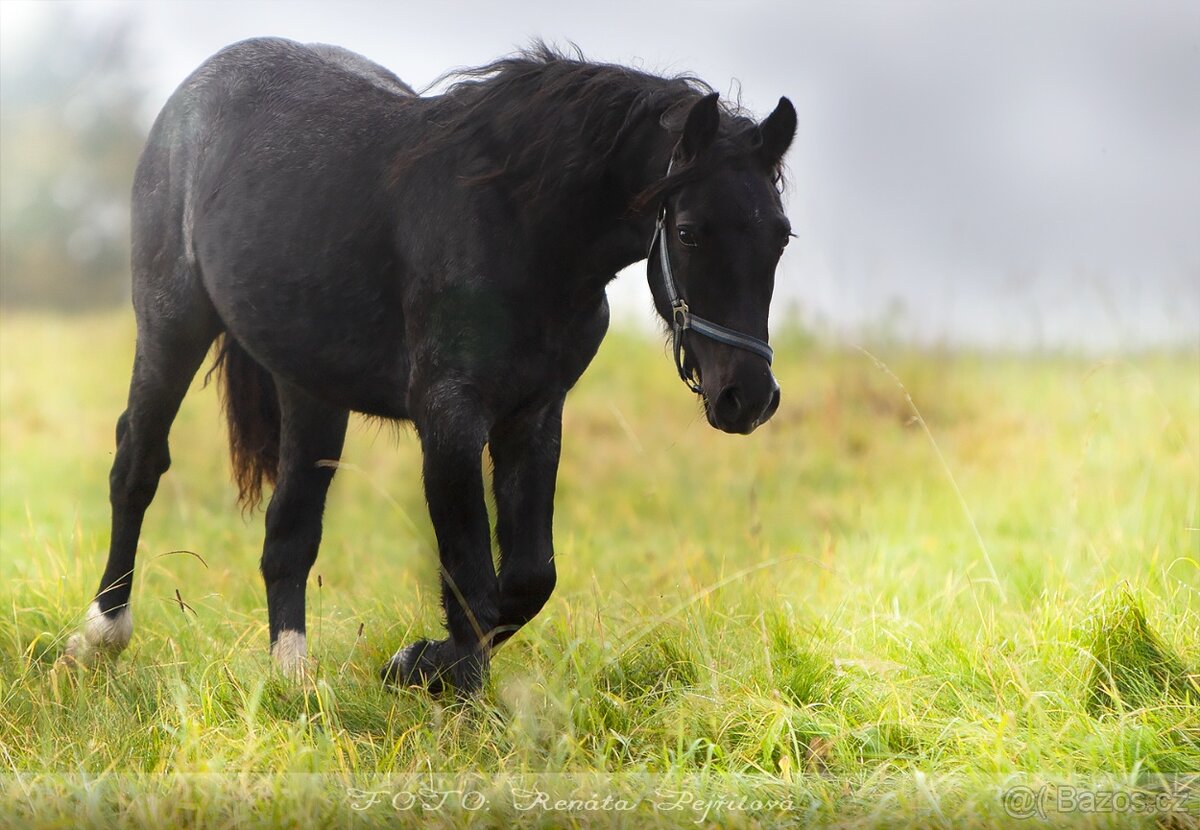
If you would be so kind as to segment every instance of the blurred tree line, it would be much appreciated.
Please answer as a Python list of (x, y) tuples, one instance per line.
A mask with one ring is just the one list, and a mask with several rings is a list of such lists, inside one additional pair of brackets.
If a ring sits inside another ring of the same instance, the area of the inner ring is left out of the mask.
[(19, 42), (6, 37), (0, 56), (0, 303), (5, 307), (82, 309), (122, 302), (129, 294), (129, 203), (133, 172), (147, 129), (143, 115), (144, 89), (137, 76), (132, 26), (128, 20), (86, 21), (62, 9), (51, 7)]

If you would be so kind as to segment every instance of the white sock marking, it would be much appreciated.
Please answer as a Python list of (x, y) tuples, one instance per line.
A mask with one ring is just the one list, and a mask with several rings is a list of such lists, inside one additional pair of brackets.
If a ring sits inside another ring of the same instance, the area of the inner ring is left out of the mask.
[(285, 674), (291, 676), (296, 676), (303, 673), (306, 660), (306, 637), (304, 632), (286, 629), (281, 631), (271, 649), (272, 656), (280, 670)]
[(128, 604), (112, 615), (104, 615), (97, 601), (93, 601), (89, 607), (82, 629), (68, 638), (66, 652), (69, 657), (86, 664), (91, 662), (99, 655), (114, 657), (126, 647), (131, 639), (133, 627), (131, 610)]

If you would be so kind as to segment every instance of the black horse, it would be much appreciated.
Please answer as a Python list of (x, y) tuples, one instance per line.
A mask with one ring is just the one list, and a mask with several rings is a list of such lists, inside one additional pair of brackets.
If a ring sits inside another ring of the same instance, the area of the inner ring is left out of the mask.
[[(791, 232), (780, 199), (780, 162), (796, 131), (796, 113), (787, 98), (760, 124), (692, 77), (663, 78), (537, 47), (464, 74), (441, 96), (420, 97), (388, 70), (338, 47), (259, 38), (232, 45), (206, 61), (172, 95), (152, 127), (133, 185), (132, 273), (137, 342), (128, 403), (116, 426), (117, 451), (111, 473), (112, 535), (107, 567), (83, 628), (67, 645), (76, 660), (120, 652), (131, 637), (130, 592), (139, 527), (169, 461), (168, 433), (186, 390), (214, 341), (241, 503), (257, 504), (264, 481), (273, 482), (261, 568), (266, 585), (272, 655), (286, 672), (305, 667), (305, 583), (318, 552), (325, 499), (352, 411), (413, 422), (422, 443), (425, 492), (439, 549), (448, 638), (402, 647), (383, 670), (385, 682), (475, 692), (487, 676), (490, 652), (538, 613), (555, 587), (552, 518), (564, 398), (594, 356), (608, 326), (606, 285), (620, 269), (644, 257), (657, 310), (671, 326), (678, 371), (703, 401), (709, 423), (729, 433), (748, 433), (772, 416), (780, 400), (766, 341), (775, 267)], [(486, 445), (493, 461), (500, 564), (493, 565), (481, 459)]]

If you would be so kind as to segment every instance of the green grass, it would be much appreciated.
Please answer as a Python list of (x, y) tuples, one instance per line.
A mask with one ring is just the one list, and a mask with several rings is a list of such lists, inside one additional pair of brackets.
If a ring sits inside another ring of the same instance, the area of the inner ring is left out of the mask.
[[(1113, 361), (874, 350), (895, 378), (858, 351), (815, 346), (799, 336), (776, 337), (783, 404), (774, 420), (748, 440), (711, 431), (676, 377), (660, 342), (616, 331), (567, 403), (556, 518), (559, 589), (542, 614), (496, 656), (487, 693), (467, 705), (381, 690), (376, 671), (398, 646), (439, 630), (433, 538), (420, 490), (419, 451), (412, 431), (357, 421), (329, 500), (324, 545), (309, 586), (309, 647), (319, 662), (314, 681), (299, 687), (275, 677), (268, 662), (265, 599), (257, 568), (262, 514), (244, 520), (235, 507), (215, 390), (194, 388), (172, 432), (173, 465), (145, 522), (133, 599), (134, 643), (116, 664), (85, 672), (54, 665), (97, 585), (108, 540), (107, 474), (132, 355), (132, 320), (120, 315), (72, 318), (7, 316), (0, 323), (0, 826), (88, 826), (465, 825), (784, 826), (803, 820), (840, 826), (1011, 826), (1001, 794), (1014, 785), (1069, 784), (1109, 789), (1181, 785), (1179, 776), (1200, 769), (1200, 355), (1146, 355)], [(1053, 810), (1023, 826), (1161, 826), (1162, 815)], [(554, 798), (626, 798), (631, 810), (548, 810), (532, 791)], [(404, 799), (419, 788), (469, 790), (431, 811)], [(1197, 813), (1174, 812), (1167, 826), (1197, 827)]]

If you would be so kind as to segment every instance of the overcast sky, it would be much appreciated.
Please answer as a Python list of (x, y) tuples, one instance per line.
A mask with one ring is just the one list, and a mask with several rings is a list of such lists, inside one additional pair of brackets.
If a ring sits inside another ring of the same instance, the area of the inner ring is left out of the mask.
[[(236, 39), (265, 34), (341, 44), (384, 64), (420, 89), (449, 68), (482, 64), (539, 36), (558, 43), (575, 42), (590, 57), (667, 73), (691, 71), (765, 116), (780, 95), (790, 96), (799, 111), (799, 134), (790, 156), (789, 213), (799, 236), (781, 264), (776, 314), (791, 306), (853, 339), (856, 328), (887, 318), (899, 333), (929, 341), (1105, 348), (1200, 338), (1200, 2), (894, 2), (890, 3), (724, 2), (629, 3), (501, 2), (144, 2), (96, 0), (77, 4), (80, 13), (98, 17), (126, 13), (138, 23), (152, 116), (177, 83), (207, 56)], [(643, 266), (635, 266), (609, 291), (620, 316), (640, 319), (649, 305)], [(3, 34), (9, 48), (37, 6), (5, 0)]]

